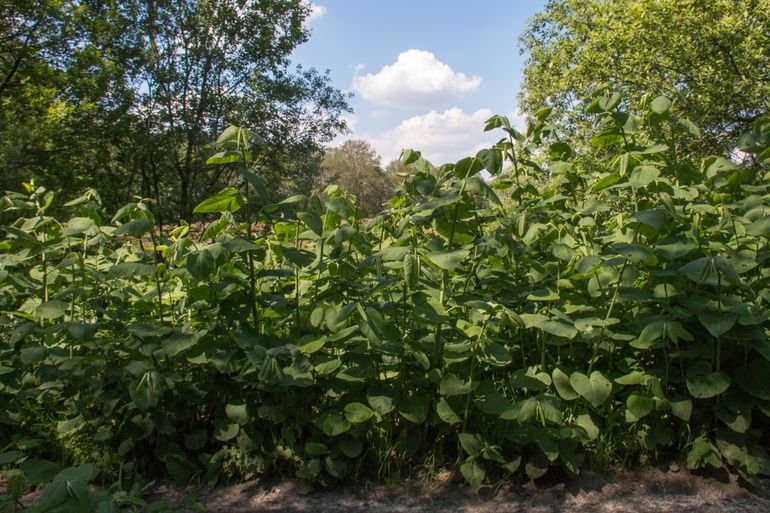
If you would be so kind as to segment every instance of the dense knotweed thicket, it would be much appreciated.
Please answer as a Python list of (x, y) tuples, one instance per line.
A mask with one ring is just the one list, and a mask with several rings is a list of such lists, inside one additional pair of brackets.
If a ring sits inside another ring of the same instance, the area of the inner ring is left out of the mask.
[(470, 484), (519, 472), (534, 479), (557, 467), (576, 474), (580, 467), (681, 456), (690, 468), (728, 466), (747, 478), (770, 470), (766, 451), (770, 443), (770, 265), (770, 119), (763, 117), (737, 145), (736, 156), (707, 158), (698, 170), (681, 164), (675, 148), (634, 138), (641, 123), (670, 124), (670, 130), (698, 130), (675, 115), (667, 98), (655, 98), (642, 119), (622, 112), (618, 95), (602, 92), (591, 106), (599, 127), (592, 143), (607, 153), (602, 163), (584, 164), (540, 111), (524, 135), (499, 116), (489, 120), (487, 129), (501, 128), (506, 136), (496, 146), (453, 164), (434, 167), (410, 150), (401, 158), (411, 171), (386, 210), (364, 223), (351, 197), (334, 185), (321, 197), (293, 196), (278, 204), (264, 204), (264, 184), (251, 164), (249, 132), (232, 126), (220, 138), (210, 165), (236, 167), (244, 181), (200, 204), (196, 212), (221, 214), (195, 237), (185, 224), (161, 237), (145, 200), (129, 204), (106, 222), (94, 191), (66, 204), (74, 217), (58, 219), (46, 215), (55, 195), (33, 185), (2, 199), (0, 385), (0, 463), (20, 482), (55, 482), (59, 464), (92, 463), (75, 469), (84, 483), (96, 472), (125, 479), (165, 473), (181, 481), (284, 472), (310, 482), (330, 483), (346, 476), (387, 476), (414, 465), (456, 465)]

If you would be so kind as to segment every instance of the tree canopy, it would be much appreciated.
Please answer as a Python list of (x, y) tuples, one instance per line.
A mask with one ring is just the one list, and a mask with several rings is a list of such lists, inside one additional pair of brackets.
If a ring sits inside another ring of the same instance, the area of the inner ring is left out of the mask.
[(348, 140), (338, 147), (328, 149), (323, 159), (320, 180), (322, 186), (335, 184), (354, 195), (364, 215), (373, 215), (381, 210), (384, 202), (392, 197), (394, 188), (397, 183), (397, 178), (394, 174), (385, 172), (380, 164), (380, 157), (368, 142), (361, 140)]
[(104, 190), (106, 200), (114, 204), (136, 195), (152, 198), (159, 213), (169, 216), (188, 216), (195, 201), (234, 180), (227, 168), (206, 168), (207, 145), (231, 122), (259, 132), (267, 143), (260, 149), (260, 165), (277, 189), (308, 189), (319, 170), (323, 144), (346, 127), (339, 114), (349, 110), (346, 96), (329, 85), (329, 77), (313, 69), (291, 68), (290, 52), (310, 36), (304, 22), (310, 8), (300, 0), (161, 0), (148, 3), (136, 0), (80, 1), (4, 0), (4, 12), (10, 13), (0, 25), (0, 117), (2, 186), (14, 188), (21, 179), (32, 175), (53, 188), (77, 189), (87, 185)]
[(521, 37), (522, 52), (529, 53), (519, 105), (529, 114), (551, 106), (554, 110), (554, 119), (563, 123), (568, 134), (587, 141), (590, 122), (584, 108), (593, 91), (605, 83), (620, 94), (630, 112), (644, 110), (654, 98), (662, 95), (673, 101), (673, 110), (694, 123), (700, 130), (690, 126), (690, 134), (647, 132), (649, 140), (663, 141), (696, 160), (707, 155), (729, 153), (739, 135), (750, 130), (752, 122), (767, 109), (770, 90), (770, 3), (757, 0), (718, 0), (707, 2), (692, 0), (550, 0), (542, 12), (535, 16)]

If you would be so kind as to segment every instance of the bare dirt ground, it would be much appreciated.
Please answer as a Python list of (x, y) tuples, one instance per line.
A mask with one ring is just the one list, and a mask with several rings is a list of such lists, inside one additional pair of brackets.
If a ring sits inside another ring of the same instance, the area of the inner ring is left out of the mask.
[[(617, 513), (621, 512), (650, 513), (696, 512), (701, 513), (770, 513), (770, 480), (764, 480), (755, 488), (747, 488), (737, 477), (726, 474), (699, 476), (674, 466), (674, 471), (647, 468), (604, 475), (586, 470), (576, 478), (559, 482), (504, 483), (496, 489), (490, 485), (471, 490), (449, 473), (440, 474), (428, 483), (415, 480), (388, 486), (372, 486), (352, 485), (302, 496), (292, 481), (273, 482), (256, 481), (212, 490), (196, 489), (190, 490), (210, 513), (247, 513), (270, 512), (301, 513), (407, 513), (417, 512), (438, 513), (509, 513), (520, 512), (543, 513)], [(153, 496), (175, 503), (186, 493), (177, 489), (158, 489)]]

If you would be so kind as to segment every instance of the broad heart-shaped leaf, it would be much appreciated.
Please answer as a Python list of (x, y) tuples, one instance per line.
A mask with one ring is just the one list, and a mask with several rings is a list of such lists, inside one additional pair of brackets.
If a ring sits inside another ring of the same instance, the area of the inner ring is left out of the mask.
[(750, 235), (755, 236), (770, 236), (770, 216), (766, 216), (755, 220), (750, 223), (746, 228), (746, 232)]
[(597, 407), (604, 403), (610, 396), (613, 384), (598, 371), (592, 371), (590, 377), (578, 372), (573, 372), (570, 376), (570, 383), (575, 391), (582, 397), (595, 407)]
[(650, 105), (650, 109), (657, 114), (662, 115), (668, 111), (671, 107), (672, 103), (670, 99), (664, 96), (658, 96), (653, 99)]
[(244, 204), (243, 200), (237, 188), (230, 187), (221, 191), (214, 196), (205, 200), (195, 207), (194, 213), (212, 213), (235, 212), (241, 208)]
[(209, 252), (204, 249), (200, 251), (188, 254), (185, 260), (185, 266), (189, 273), (196, 279), (204, 282), (214, 270), (216, 267), (216, 262), (214, 256)]
[(442, 379), (440, 383), (440, 393), (447, 396), (464, 395), (470, 393), (472, 390), (472, 381), (469, 379), (468, 381), (464, 381), (454, 374), (448, 373)]
[(297, 217), (312, 231), (317, 235), (320, 236), (323, 234), (323, 222), (320, 216), (312, 212), (300, 211), (302, 212), (297, 212)]
[(449, 271), (454, 271), (461, 265), (463, 260), (470, 254), (470, 248), (459, 248), (448, 251), (436, 251), (423, 253), (428, 260), (440, 268)]
[(426, 392), (420, 391), (411, 396), (402, 398), (398, 406), (398, 411), (403, 417), (411, 422), (418, 424), (422, 424), (426, 420), (429, 407), (429, 398)]
[(463, 463), (460, 467), (460, 471), (468, 483), (472, 487), (478, 487), (483, 483), (486, 474), (484, 468), (474, 461), (472, 461)]
[(371, 391), (367, 393), (367, 401), (371, 407), (379, 414), (383, 416), (394, 410), (395, 406), (395, 397), (391, 392), (385, 391)]
[(660, 175), (660, 171), (656, 166), (642, 165), (633, 170), (629, 178), (629, 182), (635, 190), (645, 187), (656, 180)]
[(60, 300), (49, 300), (39, 305), (35, 310), (35, 314), (38, 319), (55, 319), (64, 316), (68, 307), (68, 304)]
[(436, 404), (436, 412), (441, 420), (451, 425), (459, 424), (462, 420), (455, 412), (448, 403), (445, 398), (441, 397)]
[(626, 405), (628, 410), (636, 420), (640, 419), (648, 415), (653, 410), (653, 400), (649, 397), (637, 394), (632, 394), (627, 398)]
[(344, 477), (347, 473), (348, 469), (348, 465), (343, 460), (335, 456), (327, 455), (324, 461), (325, 467), (328, 473), (333, 476), (339, 479)]
[(57, 474), (61, 468), (58, 464), (45, 460), (40, 460), (32, 458), (25, 461), (21, 464), (21, 469), (24, 473), (28, 481), (32, 484), (40, 484), (50, 482)]
[(710, 363), (703, 361), (698, 361), (689, 368), (686, 375), (686, 383), (688, 390), (693, 397), (698, 398), (710, 398), (719, 395), (727, 390), (731, 382), (730, 377), (725, 373), (721, 371), (717, 372), (712, 372), (712, 368)]
[(171, 357), (176, 355), (191, 348), (206, 334), (205, 330), (189, 333), (179, 332), (171, 335), (163, 341), (163, 349), (166, 354)]
[(467, 157), (455, 163), (454, 168), (454, 173), (457, 178), (462, 179), (472, 176), (481, 171), (484, 167), (483, 163), (478, 159), (474, 157)]
[(555, 336), (569, 339), (573, 339), (578, 335), (578, 331), (574, 326), (574, 324), (569, 324), (563, 320), (544, 320), (536, 326), (545, 332)]
[(566, 400), (573, 400), (578, 398), (579, 396), (575, 391), (570, 383), (569, 376), (557, 367), (552, 372), (552, 377), (553, 383), (560, 397)]
[(95, 222), (91, 218), (85, 217), (72, 217), (67, 223), (63, 233), (66, 235), (77, 235), (85, 233), (89, 235), (94, 235), (98, 233), (99, 229)]
[(245, 404), (226, 404), (225, 410), (227, 417), (240, 425), (245, 425), (249, 421), (249, 417), (247, 413), (247, 409)]
[(310, 456), (315, 457), (321, 456), (328, 453), (329, 450), (327, 446), (324, 444), (316, 442), (306, 442), (304, 448), (306, 454)]
[(476, 158), (491, 175), (496, 176), (502, 169), (503, 162), (501, 154), (499, 151), (495, 151), (488, 149), (482, 149), (476, 154)]
[(684, 399), (680, 398), (678, 399), (673, 399), (669, 401), (673, 415), (674, 415), (686, 422), (689, 422), (693, 407), (692, 401), (689, 399)]
[(122, 235), (128, 235), (137, 237), (154, 230), (154, 223), (152, 220), (145, 218), (138, 218), (121, 225), (112, 233), (117, 236)]
[(588, 440), (594, 440), (600, 433), (600, 429), (596, 425), (590, 415), (588, 413), (577, 416), (576, 420), (576, 424), (584, 430), (588, 436)]
[(375, 412), (361, 403), (357, 402), (352, 402), (345, 405), (344, 411), (346, 419), (352, 424), (356, 424), (365, 422), (375, 415)]
[(331, 436), (338, 436), (348, 431), (352, 424), (341, 414), (334, 412), (327, 412), (320, 417), (319, 422), (321, 428), (326, 435)]
[(459, 433), (458, 438), (463, 448), (468, 455), (472, 457), (476, 457), (480, 455), (484, 446), (481, 440), (476, 436), (472, 434), (466, 433)]
[(721, 312), (705, 312), (698, 315), (698, 319), (714, 337), (719, 337), (731, 329), (735, 324), (739, 315), (734, 312), (729, 312), (725, 313)]

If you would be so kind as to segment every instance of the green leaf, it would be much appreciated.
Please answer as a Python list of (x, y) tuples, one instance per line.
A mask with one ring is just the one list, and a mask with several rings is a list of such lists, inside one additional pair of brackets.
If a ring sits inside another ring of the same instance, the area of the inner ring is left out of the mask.
[(42, 484), (50, 482), (59, 472), (61, 468), (59, 465), (50, 461), (31, 458), (23, 462), (20, 467), (27, 479), (32, 484)]
[(463, 260), (470, 254), (470, 248), (460, 248), (449, 251), (436, 251), (424, 253), (424, 256), (431, 262), (440, 268), (449, 271), (454, 271), (461, 266)]
[(558, 320), (546, 320), (539, 323), (537, 327), (545, 332), (555, 336), (569, 339), (573, 339), (578, 335), (578, 331), (573, 324), (569, 324), (565, 321), (560, 319)]
[(225, 410), (227, 417), (234, 422), (242, 426), (249, 422), (250, 418), (247, 412), (246, 404), (226, 404)]
[(204, 282), (216, 268), (216, 262), (214, 256), (208, 251), (204, 250), (188, 254), (185, 260), (185, 266), (189, 273), (196, 279)]
[(766, 216), (755, 220), (750, 223), (746, 229), (746, 233), (753, 236), (761, 236), (770, 237), (770, 216)]
[(650, 109), (657, 114), (662, 115), (667, 112), (671, 108), (672, 104), (671, 100), (664, 96), (658, 96), (653, 99), (650, 105)]
[(410, 396), (402, 399), (399, 403), (398, 408), (399, 414), (411, 422), (417, 424), (421, 424), (426, 421), (429, 407), (429, 398), (426, 392), (417, 392)]
[[(243, 162), (243, 156), (241, 151), (235, 150), (226, 150), (224, 151), (218, 152), (213, 155), (206, 160), (206, 165), (219, 165), (239, 162)], [(250, 152), (246, 152), (247, 159), (250, 159)]]
[(343, 478), (347, 474), (348, 468), (347, 464), (341, 459), (335, 456), (328, 455), (324, 460), (326, 471), (331, 475), (337, 478)]
[(345, 416), (348, 421), (353, 424), (359, 424), (368, 421), (371, 417), (375, 416), (375, 412), (361, 403), (357, 402), (353, 402), (345, 405), (344, 410)]
[(206, 331), (199, 331), (192, 333), (178, 332), (171, 335), (163, 341), (163, 349), (166, 355), (172, 357), (191, 348), (205, 335)]
[(698, 319), (712, 336), (719, 337), (731, 329), (735, 324), (739, 315), (734, 312), (725, 313), (719, 312), (705, 312), (698, 315)]
[(577, 399), (579, 396), (572, 387), (568, 376), (560, 369), (557, 366), (552, 372), (552, 377), (553, 383), (560, 397), (568, 401)]
[(693, 407), (691, 399), (678, 399), (676, 400), (670, 400), (669, 403), (671, 407), (673, 414), (677, 417), (685, 421), (685, 422), (689, 422), (691, 415)]
[(682, 126), (691, 134), (697, 137), (701, 137), (702, 133), (700, 129), (691, 121), (688, 119), (679, 117), (675, 119), (677, 123)]
[(112, 233), (117, 236), (126, 235), (138, 237), (153, 230), (155, 225), (151, 219), (143, 218), (138, 218), (122, 225)]
[(323, 348), (329, 338), (325, 335), (318, 337), (312, 335), (308, 335), (303, 337), (298, 341), (297, 346), (300, 352), (304, 354), (312, 354), (318, 351)]
[(17, 462), (25, 457), (25, 455), (22, 451), (13, 450), (9, 451), (0, 454), (0, 466), (8, 465)]
[(633, 189), (637, 190), (646, 187), (660, 176), (660, 170), (654, 166), (642, 165), (644, 166), (639, 166), (632, 171), (629, 178), (629, 182)]
[(622, 176), (616, 173), (605, 176), (594, 183), (592, 187), (592, 192), (599, 192), (612, 186), (619, 182)]
[(472, 391), (472, 381), (469, 379), (468, 381), (464, 381), (454, 374), (448, 373), (441, 380), (439, 389), (441, 394), (447, 396), (466, 395)]
[(363, 449), (363, 444), (360, 439), (353, 437), (347, 436), (343, 436), (341, 440), (338, 445), (339, 450), (346, 456), (350, 458), (356, 458), (362, 453)]
[(87, 217), (75, 217), (70, 219), (67, 223), (63, 233), (68, 236), (79, 235), (85, 233), (90, 235), (94, 235), (100, 231), (92, 219)]
[(688, 370), (686, 374), (686, 385), (691, 395), (696, 398), (710, 398), (721, 394), (727, 390), (731, 382), (730, 377), (725, 373), (721, 371), (717, 372), (712, 372), (711, 364), (704, 361), (700, 361), (693, 364)]
[(220, 441), (225, 442), (233, 439), (239, 434), (240, 428), (237, 423), (222, 423), (215, 430), (214, 434), (214, 438)]
[(214, 196), (205, 200), (195, 207), (194, 213), (214, 213), (235, 212), (243, 206), (244, 202), (238, 190), (238, 189), (230, 187), (221, 191)]
[(598, 407), (608, 399), (612, 390), (612, 383), (604, 377), (602, 373), (598, 371), (592, 371), (590, 377), (578, 372), (573, 372), (570, 376), (570, 383), (575, 391), (582, 397), (595, 407)]
[(348, 431), (351, 427), (351, 423), (343, 416), (341, 414), (333, 412), (324, 414), (320, 419), (320, 426), (324, 433), (329, 436), (338, 436)]
[(306, 454), (312, 457), (318, 457), (326, 454), (330, 451), (327, 446), (321, 443), (315, 442), (306, 442), (304, 448)]
[(485, 478), (485, 470), (479, 464), (474, 461), (463, 463), (460, 467), (460, 471), (470, 486), (477, 487), (481, 485)]
[(367, 401), (372, 408), (380, 415), (382, 416), (386, 415), (395, 409), (395, 400), (394, 396), (387, 392), (383, 391), (379, 391), (375, 392), (367, 392)]
[(314, 213), (301, 211), (302, 212), (297, 212), (297, 217), (312, 231), (319, 236), (323, 236), (323, 223), (321, 217)]
[(414, 212), (431, 212), (439, 208), (454, 204), (458, 202), (462, 198), (458, 195), (451, 195), (453, 196), (448, 196), (436, 198), (417, 204), (414, 208)]
[(501, 154), (499, 151), (495, 151), (488, 149), (482, 149), (476, 154), (476, 158), (489, 173), (494, 176), (501, 172), (503, 163)]
[(586, 413), (577, 416), (576, 420), (576, 424), (584, 430), (585, 430), (588, 436), (589, 440), (593, 440), (597, 438), (600, 433), (600, 429), (596, 425), (590, 415)]
[(454, 173), (457, 178), (462, 179), (472, 176), (481, 171), (484, 167), (481, 161), (472, 157), (467, 157), (455, 163), (454, 168)]
[(448, 424), (453, 425), (460, 423), (462, 420), (455, 412), (448, 403), (445, 398), (441, 397), (436, 404), (436, 411), (440, 419)]
[(650, 414), (653, 408), (653, 400), (649, 397), (636, 394), (632, 394), (627, 398), (626, 404), (628, 411), (634, 416), (636, 420), (640, 419)]
[(478, 437), (472, 434), (466, 433), (459, 433), (458, 438), (463, 448), (468, 455), (472, 457), (478, 457), (481, 453), (484, 445)]
[(35, 310), (35, 314), (38, 319), (56, 319), (64, 316), (68, 308), (68, 304), (59, 300), (49, 300), (39, 305)]

